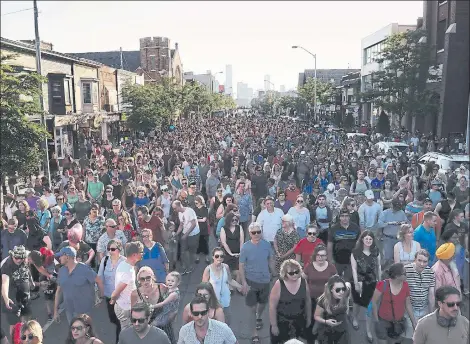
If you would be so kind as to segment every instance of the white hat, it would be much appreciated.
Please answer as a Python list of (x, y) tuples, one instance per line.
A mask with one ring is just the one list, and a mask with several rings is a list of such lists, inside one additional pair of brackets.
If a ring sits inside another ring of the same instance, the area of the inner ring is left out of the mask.
[(374, 199), (375, 198), (374, 195), (373, 191), (369, 190), (367, 190), (364, 195), (365, 195), (366, 198), (370, 200), (370, 199)]
[(300, 151), (302, 152), (299, 154), (304, 155), (307, 153), (305, 151)]
[(331, 183), (329, 184), (328, 184), (327, 189), (329, 192), (330, 190), (330, 192), (335, 190), (335, 185)]

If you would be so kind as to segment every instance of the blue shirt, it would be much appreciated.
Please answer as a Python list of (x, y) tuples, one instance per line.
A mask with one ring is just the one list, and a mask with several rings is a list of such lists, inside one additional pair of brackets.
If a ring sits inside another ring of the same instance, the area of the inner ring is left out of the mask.
[(273, 254), (272, 248), (270, 243), (263, 239), (257, 244), (252, 243), (251, 240), (244, 243), (240, 253), (239, 262), (244, 264), (245, 274), (246, 279), (250, 281), (262, 284), (270, 283), (269, 260)]
[(143, 266), (147, 266), (151, 268), (154, 273), (158, 283), (164, 283), (166, 278), (166, 271), (165, 264), (169, 262), (167, 256), (163, 247), (160, 243), (155, 243), (151, 249), (144, 247), (144, 253), (141, 261), (136, 264), (137, 271)]
[(381, 180), (378, 180), (377, 178), (373, 178), (375, 179), (371, 180), (370, 187), (373, 192), (374, 192), (374, 195), (376, 202), (379, 198), (380, 200), (380, 194), (384, 187), (385, 182), (385, 178)]
[(436, 250), (436, 238), (434, 229), (426, 230), (422, 224), (416, 228), (414, 232), (414, 240), (420, 243), (421, 247), (425, 249), (429, 252), (430, 255), (429, 264), (431, 267), (434, 262)]
[[(126, 260), (126, 257), (120, 256), (116, 266), (114, 267), (109, 257), (103, 257), (99, 267), (98, 275), (102, 279), (104, 287), (104, 296), (110, 297), (112, 293), (115, 289), (115, 276), (117, 267), (121, 262)], [(103, 265), (106, 259), (106, 266)]]
[(57, 282), (60, 287), (63, 294), (65, 310), (68, 314), (67, 319), (71, 315), (72, 317), (81, 314), (90, 314), (93, 308), (95, 299), (95, 281), (97, 274), (92, 268), (83, 263), (79, 262), (70, 274), (67, 266), (63, 266), (59, 269)]

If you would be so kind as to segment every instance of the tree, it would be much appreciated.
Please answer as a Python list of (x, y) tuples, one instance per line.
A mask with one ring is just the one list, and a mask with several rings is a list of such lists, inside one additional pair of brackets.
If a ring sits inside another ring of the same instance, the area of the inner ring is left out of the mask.
[(362, 94), (363, 101), (371, 101), (388, 113), (397, 115), (400, 125), (405, 115), (416, 116), (422, 116), (432, 113), (437, 113), (439, 105), (437, 93), (422, 86), (428, 81), (438, 81), (440, 77), (436, 66), (426, 67), (430, 65), (430, 47), (428, 43), (423, 43), (426, 33), (422, 30), (417, 30), (394, 34), (385, 40), (383, 51), (374, 59), (381, 67), (378, 71), (372, 74), (371, 84), (367, 91)]
[[(317, 79), (316, 87), (317, 105), (322, 104), (329, 104), (331, 95), (334, 91), (334, 86), (330, 83), (326, 83), (321, 81)], [(305, 100), (310, 106), (313, 110), (315, 103), (315, 81), (313, 78), (309, 78), (306, 83), (302, 86), (298, 88), (298, 92), (299, 96)]]
[(48, 135), (46, 130), (40, 125), (32, 122), (28, 120), (28, 116), (41, 114), (41, 109), (39, 101), (40, 90), (39, 85), (47, 80), (36, 73), (16, 73), (14, 67), (6, 63), (15, 59), (16, 55), (3, 55), (2, 53), (1, 58), (0, 79), (1, 77), (0, 90), (1, 99), (0, 104), (1, 110), (0, 133), (1, 137), (0, 144), (1, 159), (0, 176), (2, 183), (6, 175), (13, 175), (17, 172), (19, 176), (27, 176), (35, 173), (43, 160), (45, 151), (42, 145)]
[(391, 130), (390, 121), (388, 115), (382, 110), (379, 116), (376, 126), (376, 130), (379, 134), (380, 133), (385, 136), (388, 136)]

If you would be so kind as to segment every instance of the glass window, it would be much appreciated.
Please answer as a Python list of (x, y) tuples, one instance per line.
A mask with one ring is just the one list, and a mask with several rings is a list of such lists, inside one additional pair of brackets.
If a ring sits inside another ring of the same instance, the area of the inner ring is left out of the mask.
[(437, 31), (437, 38), (436, 47), (438, 51), (444, 49), (445, 39), (445, 33), (447, 29), (447, 22), (445, 19), (438, 22)]
[(92, 84), (89, 82), (85, 82), (83, 83), (82, 84), (82, 91), (83, 103), (86, 104), (91, 104), (92, 102)]
[(93, 83), (93, 104), (97, 105), (98, 103), (98, 85), (97, 83)]
[(71, 105), (71, 101), (70, 86), (70, 80), (68, 79), (64, 79), (64, 88), (65, 104), (67, 105)]

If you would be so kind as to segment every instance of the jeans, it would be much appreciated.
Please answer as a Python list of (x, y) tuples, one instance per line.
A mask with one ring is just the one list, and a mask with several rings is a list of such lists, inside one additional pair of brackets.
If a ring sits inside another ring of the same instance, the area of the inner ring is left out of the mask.
[[(405, 332), (403, 335), (404, 338), (412, 338), (413, 336), (414, 331), (412, 325), (411, 320), (406, 312), (405, 313), (405, 317), (406, 325)], [(429, 314), (428, 310), (428, 306), (423, 309), (419, 310), (413, 309), (413, 311), (416, 322), (420, 319)]]

